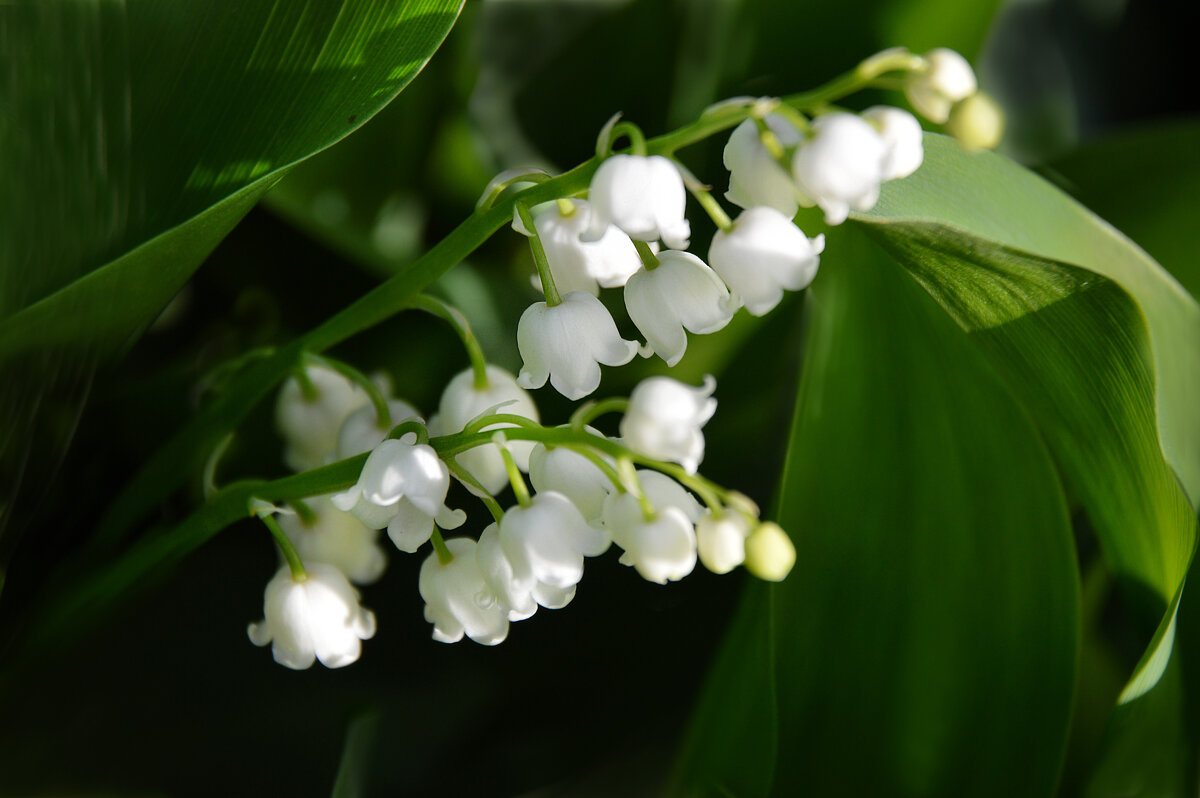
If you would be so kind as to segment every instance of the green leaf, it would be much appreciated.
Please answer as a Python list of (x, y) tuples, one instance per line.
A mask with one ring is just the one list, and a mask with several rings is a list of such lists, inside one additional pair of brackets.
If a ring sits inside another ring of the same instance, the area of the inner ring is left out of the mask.
[(862, 220), (932, 222), (967, 231), (973, 235), (1048, 259), (1083, 266), (1113, 280), (1133, 297), (1147, 320), (1152, 355), (1159, 439), (1167, 461), (1175, 470), (1193, 504), (1200, 498), (1200, 414), (1195, 412), (1196, 397), (1200, 395), (1200, 307), (1175, 280), (1127, 238), (1047, 182), (1005, 158), (991, 153), (966, 154), (948, 137), (925, 134), (926, 161), (914, 176), (886, 184), (879, 203)]
[(1194, 225), (1196, 210), (1200, 205), (1200, 120), (1161, 123), (1128, 131), (1087, 145), (1050, 165), (1048, 173), (1083, 203), (1127, 234), (1168, 270), (1196, 297), (1200, 297), (1200, 260), (1195, 245)]
[[(810, 297), (811, 330), (780, 496), (779, 521), (797, 542), (797, 566), (787, 580), (771, 589), (772, 623), (763, 623), (761, 609), (743, 611), (708, 682), (676, 792), (689, 795), (1048, 795), (1053, 791), (1068, 727), (1078, 645), (1078, 577), (1066, 509), (1052, 461), (1031, 420), (970, 340), (902, 269), (855, 235), (836, 230)], [(760, 741), (778, 718), (778, 754), (773, 766)]]
[(126, 4), (24, 4), (11, 12), (30, 36), (25, 44), (15, 43), (16, 72), (39, 78), (13, 87), (4, 138), (23, 159), (6, 190), (24, 189), (17, 211), (6, 219), (0, 288), (0, 359), (53, 342), (86, 342), (91, 353), (108, 353), (152, 320), (214, 246), (288, 167), (339, 140), (379, 111), (414, 77), (450, 30), (462, 0), (364, 0), (342, 3), (244, 4), (218, 0), (202, 3), (166, 4), (137, 0)]

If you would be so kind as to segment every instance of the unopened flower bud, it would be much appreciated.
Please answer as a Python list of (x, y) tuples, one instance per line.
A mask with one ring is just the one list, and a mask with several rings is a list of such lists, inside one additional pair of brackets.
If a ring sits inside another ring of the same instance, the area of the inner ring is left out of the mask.
[(957, 103), (951, 111), (946, 126), (947, 132), (954, 136), (964, 147), (970, 150), (993, 149), (1001, 142), (1005, 127), (1005, 116), (1003, 111), (993, 98), (983, 92), (978, 92)]
[(906, 96), (916, 111), (935, 123), (946, 123), (953, 105), (975, 93), (977, 89), (976, 77), (970, 65), (962, 55), (947, 48), (937, 48), (924, 55), (925, 67), (910, 77), (905, 88)]
[(794, 545), (784, 530), (773, 522), (763, 522), (745, 540), (745, 566), (748, 571), (763, 580), (777, 582), (782, 581), (790, 572), (796, 560), (796, 553)]
[(741, 564), (746, 558), (746, 540), (750, 530), (749, 521), (739, 513), (733, 512), (718, 517), (710, 515), (701, 519), (696, 527), (699, 558), (706, 568), (715, 574), (724, 574)]

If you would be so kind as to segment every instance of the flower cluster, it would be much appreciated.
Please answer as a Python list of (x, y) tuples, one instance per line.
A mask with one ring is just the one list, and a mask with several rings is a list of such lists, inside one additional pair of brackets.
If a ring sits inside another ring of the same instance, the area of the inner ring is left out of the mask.
[[(563, 197), (531, 209), (532, 224), (517, 215), (513, 228), (531, 237), (545, 301), (533, 303), (520, 319), (517, 336), (524, 364), (518, 379), (523, 388), (537, 388), (548, 382), (573, 401), (594, 392), (600, 383), (600, 365), (624, 365), (640, 350), (645, 357), (656, 353), (671, 367), (685, 355), (688, 333), (704, 334), (723, 329), (740, 306), (755, 316), (767, 313), (780, 302), (785, 291), (803, 290), (816, 277), (825, 237), (808, 237), (793, 221), (800, 207), (820, 207), (829, 226), (845, 222), (851, 210), (866, 211), (876, 204), (882, 183), (911, 175), (923, 161), (923, 127), (911, 113), (892, 106), (873, 106), (860, 114), (828, 110), (811, 119), (777, 100), (755, 100), (752, 115), (734, 129), (723, 152), (729, 174), (728, 200), (744, 210), (733, 220), (674, 159), (647, 152), (639, 132), (632, 152), (609, 155), (597, 167), (585, 198)], [(993, 146), (1003, 125), (997, 107), (977, 90), (974, 72), (962, 56), (942, 47), (922, 57), (906, 56), (905, 94), (915, 109), (932, 122), (945, 124), (969, 146)], [(719, 228), (709, 245), (707, 262), (688, 250), (691, 226), (684, 212), (689, 188)], [(601, 288), (622, 288), (625, 309), (646, 344), (623, 338), (599, 297)]]
[[(667, 155), (651, 153), (637, 127), (614, 118), (601, 134), (598, 163), (585, 196), (563, 196), (532, 208), (515, 201), (513, 227), (529, 239), (544, 300), (527, 307), (516, 330), (523, 365), (518, 376), (486, 363), (460, 313), (427, 297), (418, 306), (457, 326), (472, 364), (448, 383), (428, 424), (414, 406), (393, 396), (386, 380), (371, 380), (349, 366), (314, 356), (281, 387), (275, 412), (286, 464), (297, 472), (358, 456), (361, 463), (356, 482), (340, 492), (261, 510), (286, 562), (266, 588), (263, 621), (249, 626), (249, 637), (289, 668), (351, 664), (375, 630), (375, 616), (360, 606), (356, 587), (378, 581), (387, 565), (380, 531), (403, 553), (426, 550), (417, 585), (436, 641), (496, 644), (507, 638), (510, 624), (572, 602), (587, 561), (617, 546), (620, 562), (660, 585), (686, 577), (700, 563), (716, 574), (742, 566), (762, 579), (783, 580), (795, 562), (795, 549), (784, 530), (759, 518), (758, 508), (744, 495), (719, 487), (697, 473), (705, 452), (704, 426), (717, 410), (712, 376), (698, 388), (661, 375), (643, 380), (628, 397), (582, 405), (564, 427), (545, 427), (529, 390), (549, 384), (569, 399), (578, 400), (598, 389), (602, 365), (623, 365), (639, 353), (676, 365), (686, 352), (688, 336), (725, 328), (739, 307), (761, 316), (779, 304), (785, 291), (803, 290), (816, 277), (825, 236), (809, 236), (793, 221), (800, 207), (819, 207), (830, 226), (876, 204), (882, 183), (911, 175), (923, 163), (922, 127), (912, 113), (878, 105), (856, 114), (820, 106), (812, 117), (779, 100), (746, 101), (723, 151), (729, 188), (724, 198), (743, 210), (733, 219), (685, 167)], [(969, 64), (950, 50), (936, 50), (922, 57), (889, 50), (863, 63), (861, 72), (905, 70), (904, 89), (915, 110), (976, 146), (995, 134), (997, 111), (977, 89)], [(446, 505), (454, 481), (481, 500), (493, 518), (477, 537), (441, 535), (465, 524), (466, 513)], [(689, 190), (718, 227), (704, 260), (689, 249), (692, 227), (685, 213)], [(604, 288), (621, 288), (628, 316), (645, 343), (624, 338), (599, 296)], [(622, 412), (618, 437), (607, 437), (589, 423), (610, 410)], [(524, 173), (503, 174), (485, 191), (484, 206)], [(611, 154), (615, 135), (629, 135), (632, 152)], [(512, 501), (506, 508), (497, 500), (511, 488)]]
[[(511, 623), (531, 617), (539, 608), (558, 609), (570, 603), (583, 576), (585, 559), (605, 553), (614, 544), (622, 550), (621, 561), (652, 582), (665, 583), (686, 577), (699, 561), (718, 574), (747, 561), (762, 578), (783, 579), (794, 558), (788, 538), (765, 559), (753, 554), (775, 527), (758, 522), (758, 509), (742, 496), (722, 490), (695, 474), (705, 452), (702, 428), (716, 410), (715, 379), (694, 388), (667, 377), (651, 377), (637, 386), (626, 403), (617, 438), (609, 438), (584, 422), (557, 428), (541, 427), (536, 403), (511, 374), (493, 365), (463, 371), (446, 385), (437, 414), (426, 425), (412, 405), (386, 394), (386, 385), (363, 386), (322, 365), (310, 365), (288, 381), (280, 392), (275, 414), (289, 463), (303, 451), (306, 463), (321, 464), (367, 452), (356, 483), (344, 491), (296, 503), (293, 511), (275, 509), (283, 545), (293, 548), (299, 568), (289, 559), (266, 588), (263, 620), (248, 627), (251, 640), (259, 646), (271, 643), (275, 660), (291, 668), (308, 668), (315, 660), (334, 668), (354, 662), (375, 630), (374, 615), (361, 607), (355, 586), (377, 582), (387, 565), (378, 532), (383, 529), (398, 550), (412, 554), (433, 541), (421, 568), (418, 587), (436, 640), (452, 643), (466, 637), (489, 646), (505, 640)], [(445, 505), (453, 479), (486, 500), (495, 518), (477, 538), (440, 536), (463, 525), (466, 515)], [(511, 485), (516, 502), (505, 510), (494, 499)], [(376, 407), (385, 402), (391, 419), (380, 423)], [(541, 433), (520, 439), (528, 429)]]

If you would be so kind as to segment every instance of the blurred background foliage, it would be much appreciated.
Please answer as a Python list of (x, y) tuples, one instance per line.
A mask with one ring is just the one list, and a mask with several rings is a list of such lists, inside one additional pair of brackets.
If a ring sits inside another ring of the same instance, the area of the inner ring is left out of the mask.
[[(1200, 205), (1200, 134), (1187, 31), (1166, 4), (1101, 0), (813, 0), (492, 1), (468, 3), (433, 60), (392, 103), (404, 81), (389, 76), (341, 120), (348, 85), (315, 87), (312, 99), (280, 112), (281, 142), (303, 125), (339, 124), (282, 149), (271, 171), (362, 128), (283, 174), (238, 173), (231, 209), (190, 252), (213, 252), (144, 335), (119, 341), (119, 359), (88, 349), (46, 364), (8, 361), (0, 398), (38, 408), (0, 434), (6, 469), (24, 442), (37, 441), (8, 472), (1, 544), (0, 645), (17, 638), (38, 597), (71, 579), (61, 564), (83, 548), (105, 505), (156, 446), (220, 389), (221, 365), (257, 347), (281, 345), (398, 271), (470, 213), (481, 188), (497, 170), (522, 164), (562, 170), (590, 156), (598, 127), (618, 109), (653, 135), (692, 119), (710, 102), (732, 95), (783, 94), (814, 86), (885, 46), (952, 46), (967, 55), (1010, 114), (1009, 154), (1044, 174), (1134, 239), (1197, 295), (1200, 269), (1190, 226)], [(0, 794), (225, 795), (657, 795), (666, 787), (704, 679), (748, 580), (699, 572), (667, 589), (643, 581), (609, 555), (593, 563), (573, 605), (520, 624), (500, 647), (432, 644), (415, 585), (419, 559), (395, 554), (384, 580), (364, 592), (382, 628), (349, 670), (288, 672), (246, 641), (245, 622), (257, 619), (275, 555), (266, 534), (247, 521), (218, 536), (104, 623), (86, 629), (0, 683)], [(977, 738), (963, 741), (959, 794), (1003, 793), (1004, 784), (971, 784), (972, 767), (1020, 773), (1028, 795), (1195, 795), (1200, 708), (1200, 608), (1185, 598), (1178, 617), (1176, 656), (1137, 719), (1110, 714), (1159, 617), (1116, 591), (1087, 517), (1046, 488), (1050, 463), (1034, 433), (994, 421), (990, 369), (945, 331), (950, 322), (861, 234), (825, 265), (829, 303), (844, 303), (861, 327), (857, 349), (806, 317), (804, 296), (793, 296), (763, 321), (740, 314), (722, 334), (693, 338), (675, 377), (718, 376), (720, 411), (708, 428), (705, 474), (774, 506), (808, 339), (844, 347), (847, 362), (887, 362), (840, 425), (796, 427), (797, 445), (843, 449), (852, 457), (908, 445), (887, 411), (973, 390), (977, 424), (942, 433), (986, 458), (991, 468), (963, 478), (1003, 511), (1044, 505), (1074, 527), (1075, 555), (1030, 531), (1028, 543), (944, 553), (929, 575), (981, 558), (1058, 569), (1069, 584), (1077, 556), (1079, 619), (1061, 628), (1049, 608), (1071, 596), (1025, 597), (1027, 615), (1046, 615), (1045, 641), (1011, 640), (995, 651), (960, 642), (973, 671), (1002, 680), (1049, 646), (1065, 646), (1055, 663), (1079, 664), (1068, 733), (1055, 713), (1004, 729), (986, 695), (969, 696)], [(120, 240), (79, 222), (112, 219), (103, 203), (124, 195), (120, 179), (95, 168), (69, 138), (45, 145), (65, 171), (54, 179), (15, 168), (41, 150), (8, 148), (0, 175), (5, 315), (217, 200), (144, 195), (143, 231)], [(907, 651), (921, 663), (917, 636), (869, 647), (890, 621), (876, 617), (879, 629), (841, 627), (863, 691), (806, 697), (814, 718), (840, 713), (860, 740), (826, 739), (818, 726), (793, 739), (831, 765), (826, 773), (793, 773), (777, 729), (758, 726), (705, 754), (716, 769), (732, 762), (744, 770), (736, 794), (859, 794), (880, 743), (870, 721), (906, 690), (920, 716), (922, 681), (950, 678), (935, 671), (895, 681), (888, 651)], [(516, 371), (515, 323), (534, 295), (524, 239), (501, 233), (434, 287), (468, 314), (491, 360)], [(402, 315), (335, 348), (337, 357), (393, 376), (398, 393), (430, 413), (446, 380), (467, 364), (453, 334), (420, 316)], [(21, 16), (0, 9), (0, 44), (12, 66), (0, 80), (1, 142), (23, 142), (17, 110), (37, 109), (50, 92), (77, 92), (70, 105), (84, 119), (118, 90), (85, 51), (48, 48), (42, 59), (78, 57), (77, 85), (29, 84), (54, 70), (20, 71)], [(884, 537), (806, 583), (787, 586), (789, 606), (866, 590), (886, 599), (889, 582), (851, 583), (857, 573), (885, 573), (897, 555)], [(283, 473), (268, 402), (242, 427), (222, 468), (224, 477)], [(223, 116), (190, 119), (120, 156), (146, 170), (237, 126), (235, 108)], [(220, 52), (204, 31), (232, 6), (214, 1), (185, 19), (165, 6), (141, 28), (111, 27), (107, 3), (89, 24), (103, 42), (179, 29)], [(987, 614), (993, 591), (972, 579), (948, 579), (923, 596), (954, 625), (960, 607)], [(738, 611), (744, 618), (721, 657), (757, 656), (753, 623), (779, 623), (763, 585), (753, 584)], [(775, 684), (757, 684), (696, 716), (711, 728), (773, 706)], [(34, 286), (17, 232), (33, 223), (48, 236), (32, 251), (83, 271), (36, 272), (54, 285)], [(681, 155), (702, 180), (722, 181), (720, 136)], [(911, 341), (888, 342), (884, 315), (894, 296), (912, 297)], [(643, 362), (606, 372), (600, 395), (621, 393), (662, 364)], [(151, 519), (156, 527), (180, 520), (199, 499), (198, 478)], [(965, 463), (939, 459), (934, 446), (918, 488), (960, 476)], [(246, 103), (285, 92), (281, 84), (226, 87)], [(41, 19), (40, 35), (74, 42), (64, 3), (62, 18)], [(565, 421), (568, 403), (546, 390), (537, 396), (546, 420)], [(779, 661), (842, 671), (813, 652), (788, 650)], [(800, 499), (816, 519), (839, 512), (817, 493)], [(111, 68), (142, 81), (149, 52)], [(999, 469), (1020, 434), (1034, 451)], [(911, 781), (902, 792), (923, 796), (946, 787)], [(694, 241), (702, 247), (713, 231), (694, 214)], [(897, 508), (876, 495), (879, 502), (878, 534)], [(44, 205), (64, 210), (51, 220), (28, 218)], [(37, 203), (15, 193), (36, 177)], [(1066, 734), (1065, 767), (1049, 742)], [(166, 103), (188, 101), (152, 84)], [(947, 628), (921, 631), (935, 645)], [(913, 390), (912, 373), (932, 375)]]

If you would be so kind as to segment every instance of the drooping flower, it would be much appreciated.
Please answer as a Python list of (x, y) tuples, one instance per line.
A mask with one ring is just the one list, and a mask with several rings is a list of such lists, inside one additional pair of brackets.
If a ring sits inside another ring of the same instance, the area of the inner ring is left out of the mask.
[(585, 200), (572, 199), (573, 212), (566, 216), (557, 203), (549, 203), (535, 215), (534, 225), (542, 243), (558, 291), (563, 294), (578, 290), (598, 296), (600, 287), (610, 288), (623, 286), (630, 276), (641, 267), (641, 261), (630, 237), (617, 226), (609, 225), (597, 240), (581, 240), (581, 236), (587, 232), (592, 218), (592, 205)]
[[(475, 387), (473, 370), (469, 368), (456, 375), (447, 385), (441, 396), (439, 412), (431, 421), (430, 427), (433, 434), (444, 435), (461, 431), (468, 423), (489, 409), (498, 408), (495, 412), (521, 416), (538, 422), (539, 414), (530, 394), (519, 386), (511, 374), (498, 366), (487, 365), (488, 386), (482, 390)], [(477, 447), (458, 454), (455, 460), (467, 471), (491, 494), (498, 493), (509, 481), (503, 458), (497, 444), (492, 443)], [(529, 455), (535, 443), (528, 441), (511, 441), (506, 446), (520, 470), (528, 471)], [(511, 424), (494, 424), (483, 429), (493, 430), (511, 427)]]
[(914, 173), (923, 161), (923, 132), (919, 122), (913, 115), (899, 108), (881, 105), (871, 107), (862, 112), (862, 116), (877, 129), (883, 138), (886, 146), (886, 152), (883, 163), (883, 180), (889, 180), (902, 178)]
[(835, 112), (817, 117), (812, 124), (812, 136), (798, 147), (793, 158), (793, 174), (803, 193), (812, 199), (825, 213), (825, 221), (832, 226), (844, 222), (851, 208), (868, 211), (878, 199), (887, 149), (884, 139), (874, 127), (858, 115), (841, 112)]
[(662, 240), (669, 248), (686, 250), (691, 227), (685, 217), (686, 193), (682, 177), (677, 167), (667, 157), (618, 154), (609, 157), (600, 165), (592, 179), (588, 193), (592, 214), (585, 240), (598, 240), (609, 224), (615, 225), (633, 239), (648, 241)]
[(425, 619), (433, 624), (433, 639), (445, 643), (458, 642), (465, 635), (476, 642), (486, 645), (496, 645), (506, 638), (509, 626), (508, 613), (487, 584), (476, 558), (476, 541), (466, 538), (454, 538), (446, 541), (446, 547), (453, 556), (450, 562), (443, 563), (436, 552), (430, 554), (423, 563), (419, 575), (419, 591), (426, 604), (424, 612)]
[(620, 559), (621, 564), (633, 566), (644, 579), (661, 584), (683, 578), (693, 570), (696, 562), (696, 541), (694, 524), (683, 511), (675, 507), (657, 508), (649, 519), (645, 517), (638, 498), (630, 493), (614, 493), (605, 501), (605, 524), (613, 532), (614, 540), (624, 551)]
[(567, 588), (577, 584), (582, 577), (584, 557), (601, 555), (611, 543), (607, 531), (589, 525), (575, 505), (564, 495), (554, 492), (536, 493), (528, 506), (518, 506), (507, 510), (499, 523), (499, 540), (505, 554), (519, 577), (555, 588)]
[(924, 55), (925, 67), (910, 75), (905, 86), (905, 93), (909, 101), (917, 111), (931, 121), (941, 124), (946, 122), (954, 105), (977, 91), (976, 77), (969, 63), (962, 55), (948, 48), (937, 48)]
[(352, 514), (369, 527), (376, 529), (387, 527), (389, 536), (400, 550), (412, 553), (430, 538), (435, 524), (444, 529), (457, 528), (465, 519), (465, 513), (448, 509), (444, 504), (449, 485), (448, 469), (430, 446), (390, 439), (382, 442), (368, 457), (356, 485), (342, 493), (336, 494), (330, 499), (336, 508)]
[[(589, 523), (595, 525), (602, 522), (602, 511), (604, 499), (616, 489), (613, 482), (596, 464), (580, 453), (564, 447), (548, 448), (540, 443), (534, 447), (529, 460), (530, 481), (538, 492), (554, 491), (567, 496)], [(595, 428), (586, 427), (587, 431), (596, 435), (601, 435)]]
[(696, 256), (687, 252), (668, 250), (658, 254), (658, 266), (651, 270), (642, 270), (630, 278), (624, 289), (624, 299), (631, 319), (646, 339), (649, 347), (671, 367), (683, 357), (687, 343), (685, 329), (697, 334), (714, 333), (727, 325), (736, 310), (736, 301), (731, 297), (728, 289), (715, 272)]
[(476, 550), (476, 557), (487, 586), (496, 596), (499, 603), (507, 609), (509, 621), (520, 621), (532, 616), (540, 606), (555, 610), (565, 607), (574, 597), (577, 588), (574, 584), (564, 587), (554, 587), (539, 581), (525, 568), (522, 559), (515, 563), (505, 551), (501, 543), (498, 524), (492, 522), (481, 534)]
[(704, 455), (704, 438), (701, 429), (714, 414), (718, 402), (711, 397), (717, 385), (712, 375), (706, 377), (702, 387), (693, 387), (666, 376), (649, 377), (640, 382), (631, 393), (629, 405), (620, 423), (620, 431), (625, 444), (638, 453), (662, 460), (678, 462), (690, 473), (695, 472)]
[(316, 562), (307, 567), (307, 578), (296, 582), (287, 566), (282, 567), (268, 585), (264, 597), (264, 621), (248, 625), (249, 639), (259, 647), (272, 643), (272, 655), (278, 663), (293, 669), (307, 669), (317, 660), (326, 667), (336, 668), (351, 664), (360, 657), (362, 640), (371, 638), (376, 630), (375, 615), (359, 605), (359, 595), (339, 570), (332, 565)]
[[(374, 404), (369, 402), (364, 406), (359, 408), (347, 417), (339, 431), (336, 452), (337, 459), (344, 459), (370, 451), (381, 443), (387, 436), (391, 427), (381, 427), (378, 422), (378, 416)], [(422, 420), (418, 410), (406, 401), (399, 399), (388, 399), (387, 403), (392, 427), (408, 420)], [(415, 436), (405, 436), (411, 441), (415, 441)]]
[(279, 514), (277, 520), (305, 563), (319, 562), (333, 565), (351, 581), (358, 584), (370, 584), (379, 579), (386, 567), (387, 557), (378, 542), (379, 532), (368, 527), (352, 515), (334, 507), (327, 496), (305, 500), (315, 516), (311, 523), (305, 522), (299, 515)]
[(718, 517), (713, 515), (705, 516), (697, 523), (696, 530), (699, 559), (706, 568), (716, 574), (724, 574), (743, 563), (746, 557), (746, 540), (751, 531), (750, 524), (746, 517), (737, 512), (727, 512)]
[(636, 343), (622, 339), (610, 314), (597, 297), (576, 290), (563, 296), (561, 304), (549, 307), (545, 302), (533, 303), (523, 314), (518, 324), (517, 341), (524, 363), (516, 382), (520, 387), (528, 389), (543, 387), (548, 378), (553, 387), (570, 400), (577, 400), (593, 392), (599, 385), (601, 374), (599, 364), (615, 366), (629, 362), (639, 349)]
[[(763, 144), (758, 126), (752, 119), (742, 122), (732, 133), (723, 153), (724, 166), (730, 171), (730, 187), (725, 196), (730, 202), (747, 209), (758, 206), (770, 206), (789, 218), (794, 217), (800, 205), (812, 206), (813, 202), (802, 196), (790, 172), (777, 162)], [(778, 114), (768, 114), (763, 120), (784, 147), (795, 146), (804, 137), (791, 123)]]
[(784, 290), (800, 290), (807, 287), (815, 277), (819, 264), (819, 254), (824, 250), (824, 235), (810, 239), (786, 216), (772, 207), (760, 206), (747, 209), (740, 214), (730, 230), (718, 230), (709, 248), (709, 263), (752, 315), (761, 316), (773, 309), (782, 299)]
[(315, 392), (315, 396), (306, 396), (299, 380), (290, 376), (282, 385), (276, 402), (275, 415), (276, 426), (285, 442), (283, 457), (285, 464), (294, 471), (303, 471), (321, 466), (336, 449), (339, 431), (346, 418), (369, 401), (365, 392), (351, 381), (336, 371), (322, 366), (311, 365), (304, 367), (304, 373)]

